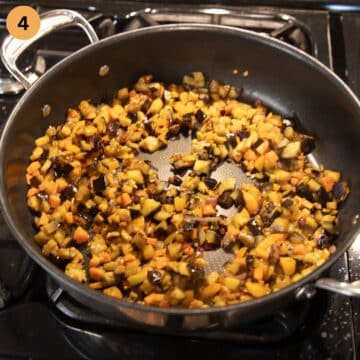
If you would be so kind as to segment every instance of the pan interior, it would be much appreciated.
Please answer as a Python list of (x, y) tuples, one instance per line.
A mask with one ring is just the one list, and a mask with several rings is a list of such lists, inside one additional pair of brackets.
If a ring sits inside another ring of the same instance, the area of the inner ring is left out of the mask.
[[(103, 301), (101, 296), (73, 283), (53, 264), (42, 256), (41, 251), (33, 240), (32, 216), (26, 205), (26, 185), (24, 176), (35, 138), (39, 137), (49, 125), (58, 125), (64, 121), (64, 112), (70, 106), (75, 106), (83, 99), (91, 99), (95, 104), (105, 95), (113, 95), (120, 86), (128, 86), (144, 73), (154, 73), (155, 77), (167, 83), (179, 83), (184, 74), (194, 71), (203, 71), (209, 79), (216, 79), (244, 89), (244, 95), (257, 99), (285, 117), (297, 117), (306, 128), (308, 133), (318, 138), (316, 156), (321, 159), (326, 167), (340, 170), (351, 183), (351, 194), (341, 212), (342, 231), (337, 241), (338, 256), (345, 250), (356, 236), (359, 227), (352, 221), (359, 211), (360, 198), (358, 162), (360, 155), (360, 107), (347, 88), (316, 63), (275, 43), (253, 35), (216, 27), (182, 26), (159, 30), (155, 29), (112, 38), (77, 53), (45, 75), (22, 99), (11, 116), (1, 139), (0, 166), (1, 175), (0, 182), (1, 199), (6, 219), (19, 241), (31, 255), (39, 263), (57, 279), (64, 288), (83, 298), (98, 300), (88, 304), (96, 309), (101, 303), (103, 312), (111, 316), (116, 316), (114, 309), (119, 310), (119, 302)], [(181, 139), (169, 143), (169, 147), (149, 160), (158, 168), (162, 179), (169, 175), (168, 157), (170, 153), (185, 151), (185, 142)], [(238, 167), (225, 163), (223, 168), (219, 167), (213, 176), (219, 179), (232, 176), (249, 182), (248, 178)], [(230, 71), (235, 68), (246, 69), (250, 71), (247, 78), (234, 77)], [(105, 64), (110, 67), (109, 75), (103, 78), (98, 77), (99, 67)], [(52, 109), (50, 116), (44, 119), (41, 115), (41, 109), (44, 104), (50, 104)], [(243, 311), (243, 318), (248, 320), (255, 314)], [(319, 276), (321, 269), (311, 276)], [(247, 310), (243, 303), (239, 308)], [(329, 261), (322, 269), (333, 262)]]

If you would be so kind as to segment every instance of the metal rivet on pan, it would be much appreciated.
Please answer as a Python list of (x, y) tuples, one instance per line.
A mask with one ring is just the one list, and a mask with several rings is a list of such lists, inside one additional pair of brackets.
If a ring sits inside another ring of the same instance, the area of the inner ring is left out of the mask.
[(51, 113), (51, 106), (49, 104), (45, 104), (41, 109), (43, 117), (45, 118), (49, 116)]
[(352, 222), (352, 226), (353, 224), (354, 226), (358, 224), (356, 223), (358, 223), (360, 219), (360, 215), (358, 214), (356, 214), (353, 218)]
[(297, 289), (295, 293), (295, 298), (298, 300), (302, 300), (311, 299), (316, 293), (316, 289), (313, 287), (309, 285), (306, 285), (302, 287)]
[(51, 300), (55, 303), (57, 303), (63, 293), (63, 290), (60, 288), (58, 288), (52, 292), (50, 296)]
[(110, 70), (110, 67), (108, 65), (104, 65), (100, 67), (99, 70), (99, 76), (103, 77), (107, 76)]

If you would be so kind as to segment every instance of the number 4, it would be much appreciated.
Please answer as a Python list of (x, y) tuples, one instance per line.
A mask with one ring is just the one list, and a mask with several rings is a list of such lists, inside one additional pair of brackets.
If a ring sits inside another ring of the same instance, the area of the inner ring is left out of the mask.
[(23, 16), (20, 20), (18, 24), (16, 25), (20, 28), (22, 28), (26, 31), (30, 25), (28, 24), (27, 20), (27, 16)]

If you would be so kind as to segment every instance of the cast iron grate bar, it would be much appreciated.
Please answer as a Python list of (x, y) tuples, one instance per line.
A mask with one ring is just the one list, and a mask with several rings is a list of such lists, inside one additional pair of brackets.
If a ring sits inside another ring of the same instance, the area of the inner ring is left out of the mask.
[(177, 23), (187, 23), (218, 24), (255, 31), (271, 37), (277, 38), (310, 54), (315, 55), (317, 46), (308, 28), (301, 22), (295, 18), (286, 14), (278, 14), (262, 12), (248, 12), (241, 10), (233, 10), (226, 8), (215, 8), (201, 7), (188, 11), (183, 8), (148, 8), (138, 11), (131, 12), (125, 16), (126, 22), (121, 31), (127, 31), (150, 26)]
[(347, 71), (346, 55), (344, 38), (343, 29), (342, 19), (342, 15), (338, 13), (329, 13), (329, 21), (330, 41), (331, 47), (332, 63), (333, 71), (339, 76), (346, 82), (348, 82)]

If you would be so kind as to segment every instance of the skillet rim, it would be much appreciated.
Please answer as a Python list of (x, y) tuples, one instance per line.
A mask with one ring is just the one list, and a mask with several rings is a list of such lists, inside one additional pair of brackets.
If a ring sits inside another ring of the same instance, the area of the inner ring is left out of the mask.
[[(79, 292), (85, 297), (94, 301), (105, 302), (107, 306), (128, 308), (134, 310), (159, 313), (163, 315), (192, 316), (196, 315), (201, 316), (217, 314), (234, 311), (244, 311), (261, 305), (263, 306), (293, 293), (299, 288), (316, 279), (331, 266), (350, 246), (360, 233), (360, 227), (355, 231), (329, 259), (308, 275), (297, 281), (277, 291), (263, 297), (222, 307), (212, 307), (204, 309), (162, 308), (119, 300), (92, 289), (88, 285), (77, 282), (69, 277), (53, 263), (39, 252), (35, 250), (37, 244), (31, 240), (21, 236), (7, 210), (6, 183), (3, 175), (5, 171), (1, 171), (0, 180), (0, 204), (4, 218), (12, 233), (30, 257), (66, 289), (71, 291), (70, 295)], [(149, 36), (165, 31), (177, 32), (196, 31), (204, 31), (222, 33), (230, 35), (239, 36), (286, 53), (288, 56), (304, 62), (311, 67), (313, 71), (321, 72), (330, 82), (337, 84), (348, 98), (348, 102), (352, 101), (360, 113), (360, 101), (346, 83), (337, 75), (317, 59), (300, 50), (277, 39), (268, 37), (248, 30), (234, 28), (229, 26), (208, 24), (188, 23), (190, 24), (180, 24), (160, 25), (134, 30), (124, 33), (117, 34), (81, 48), (58, 63), (45, 74), (25, 92), (9, 116), (2, 133), (0, 141), (0, 169), (4, 169), (4, 153), (1, 149), (6, 148), (7, 134), (10, 130), (18, 112), (31, 94), (46, 81), (68, 66), (72, 61), (86, 56), (94, 50), (118, 41), (124, 41), (141, 36), (144, 33)]]

